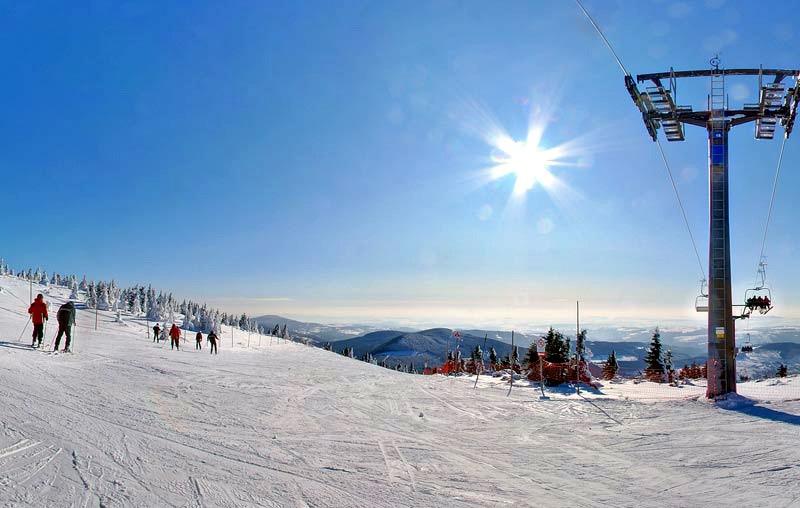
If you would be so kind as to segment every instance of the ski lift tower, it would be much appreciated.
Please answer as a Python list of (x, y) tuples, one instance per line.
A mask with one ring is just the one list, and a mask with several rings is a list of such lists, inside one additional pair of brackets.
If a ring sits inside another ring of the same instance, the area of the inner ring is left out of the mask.
[[(658, 129), (662, 128), (667, 141), (684, 141), (684, 124), (706, 128), (708, 133), (710, 222), (709, 227), (708, 324), (708, 379), (707, 398), (717, 398), (736, 391), (735, 362), (735, 333), (732, 307), (729, 222), (728, 132), (732, 127), (755, 121), (755, 139), (773, 139), (778, 121), (783, 126), (785, 139), (791, 134), (800, 98), (800, 83), (788, 89), (783, 78), (798, 78), (800, 71), (781, 69), (725, 69), (720, 67), (720, 60), (716, 56), (710, 60), (711, 68), (706, 70), (674, 71), (637, 75), (637, 82), (646, 84), (645, 92), (640, 93), (631, 75), (625, 75), (626, 88), (640, 112), (649, 135), (656, 141)], [(678, 78), (710, 77), (710, 89), (707, 111), (693, 111), (691, 106), (677, 106), (676, 87)], [(740, 109), (729, 109), (725, 93), (725, 76), (758, 76), (759, 103), (746, 104)]]

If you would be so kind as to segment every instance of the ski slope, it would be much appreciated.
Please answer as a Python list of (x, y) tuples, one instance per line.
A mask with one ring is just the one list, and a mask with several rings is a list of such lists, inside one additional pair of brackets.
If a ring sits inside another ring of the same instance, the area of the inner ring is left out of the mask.
[[(194, 350), (193, 339), (181, 352), (147, 340), (144, 322), (128, 317), (125, 324), (115, 323), (113, 314), (101, 312), (94, 332), (94, 311), (79, 310), (74, 354), (53, 355), (29, 349), (30, 329), (16, 342), (27, 320), (27, 282), (0, 276), (0, 472), (0, 507), (128, 507), (292, 507), (677, 506), (800, 506), (800, 401), (797, 377), (759, 388), (769, 401), (727, 410), (702, 399), (702, 386), (677, 388), (643, 383), (610, 384), (579, 397), (568, 386), (539, 401), (537, 389), (523, 382), (511, 389), (499, 378), (482, 377), (475, 390), (474, 379), (401, 374), (315, 348), (254, 338), (246, 348), (247, 334), (238, 334), (232, 347), (230, 331), (225, 328), (219, 356)], [(69, 291), (55, 288), (49, 297), (52, 317)], [(56, 330), (53, 317), (44, 341), (51, 342)]]

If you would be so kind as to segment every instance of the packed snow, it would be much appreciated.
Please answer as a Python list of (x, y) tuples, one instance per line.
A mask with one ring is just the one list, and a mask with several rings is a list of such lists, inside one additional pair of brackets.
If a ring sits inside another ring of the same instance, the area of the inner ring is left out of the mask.
[[(79, 307), (73, 354), (51, 354), (29, 348), (28, 282), (0, 275), (0, 483), (0, 505), (17, 507), (116, 506), (235, 507), (258, 506), (303, 507), (664, 506), (800, 506), (800, 379), (793, 377), (740, 384), (741, 397), (719, 406), (706, 400), (701, 382), (675, 387), (644, 382), (605, 383), (597, 389), (564, 386), (545, 390), (547, 399), (541, 399), (538, 385), (491, 376), (471, 377), (420, 376), (400, 373), (312, 347), (236, 331), (223, 327), (219, 356), (196, 350), (191, 335), (179, 352), (148, 340), (145, 320), (124, 314), (121, 324), (112, 312), (99, 312), (96, 332), (94, 311)], [(44, 343), (53, 342), (56, 309), (69, 295), (69, 289), (50, 287), (46, 297), (52, 312)]]

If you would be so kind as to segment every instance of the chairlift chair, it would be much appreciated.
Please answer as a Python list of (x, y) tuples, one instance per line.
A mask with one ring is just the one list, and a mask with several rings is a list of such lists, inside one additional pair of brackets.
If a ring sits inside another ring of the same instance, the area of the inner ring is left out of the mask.
[[(767, 313), (773, 308), (771, 290), (766, 284), (766, 263), (763, 258), (759, 263), (757, 272), (760, 282), (753, 288), (746, 290), (744, 300), (745, 310), (757, 310), (762, 315)], [(760, 298), (761, 302), (756, 301)]]
[(708, 312), (709, 309), (708, 304), (708, 295), (706, 289), (706, 280), (702, 278), (701, 283), (700, 294), (696, 298), (695, 303), (695, 307), (697, 312)]
[(753, 347), (751, 343), (750, 336), (749, 332), (746, 337), (747, 337), (745, 342), (741, 347), (741, 352), (746, 353), (748, 353), (753, 351)]
[[(745, 307), (750, 310), (757, 310), (761, 315), (768, 313), (773, 308), (771, 290), (765, 286), (747, 289), (745, 293)], [(756, 303), (758, 298), (761, 298), (761, 302), (767, 302), (769, 303), (761, 304)]]

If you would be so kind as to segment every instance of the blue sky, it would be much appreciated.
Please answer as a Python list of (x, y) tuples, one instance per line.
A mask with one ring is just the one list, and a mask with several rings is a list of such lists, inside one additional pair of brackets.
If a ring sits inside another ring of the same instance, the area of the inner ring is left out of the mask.
[[(15, 268), (36, 266), (132, 284), (144, 282), (230, 310), (332, 321), (392, 320), (443, 325), (545, 323), (570, 316), (578, 298), (589, 320), (704, 320), (691, 311), (700, 274), (655, 144), (650, 142), (611, 55), (573, 2), (346, 2), (195, 2), (190, 9), (178, 2), (8, 3), (0, 7), (3, 113), (0, 117), (0, 173), (2, 177), (0, 252)], [(631, 73), (708, 67), (708, 59), (719, 50), (724, 66), (800, 68), (797, 28), (750, 1), (638, 2), (586, 1)], [(734, 291), (739, 296), (753, 279), (780, 140), (755, 142), (751, 124), (733, 130), (730, 149)], [(512, 199), (514, 178), (480, 179), (494, 153), (485, 135), (499, 125), (515, 140), (525, 139), (532, 112), (543, 129), (540, 146), (545, 149), (573, 141), (572, 165), (549, 168), (564, 187), (553, 193), (536, 183), (525, 195), (524, 207)], [(798, 139), (788, 141), (767, 248), (768, 270), (780, 316), (793, 319), (799, 314), (796, 223)], [(664, 144), (706, 265), (707, 220), (706, 135), (702, 129), (687, 127), (687, 142)], [(678, 103), (704, 107), (708, 82), (679, 84)], [(756, 101), (754, 80), (728, 81), (731, 104)]]

